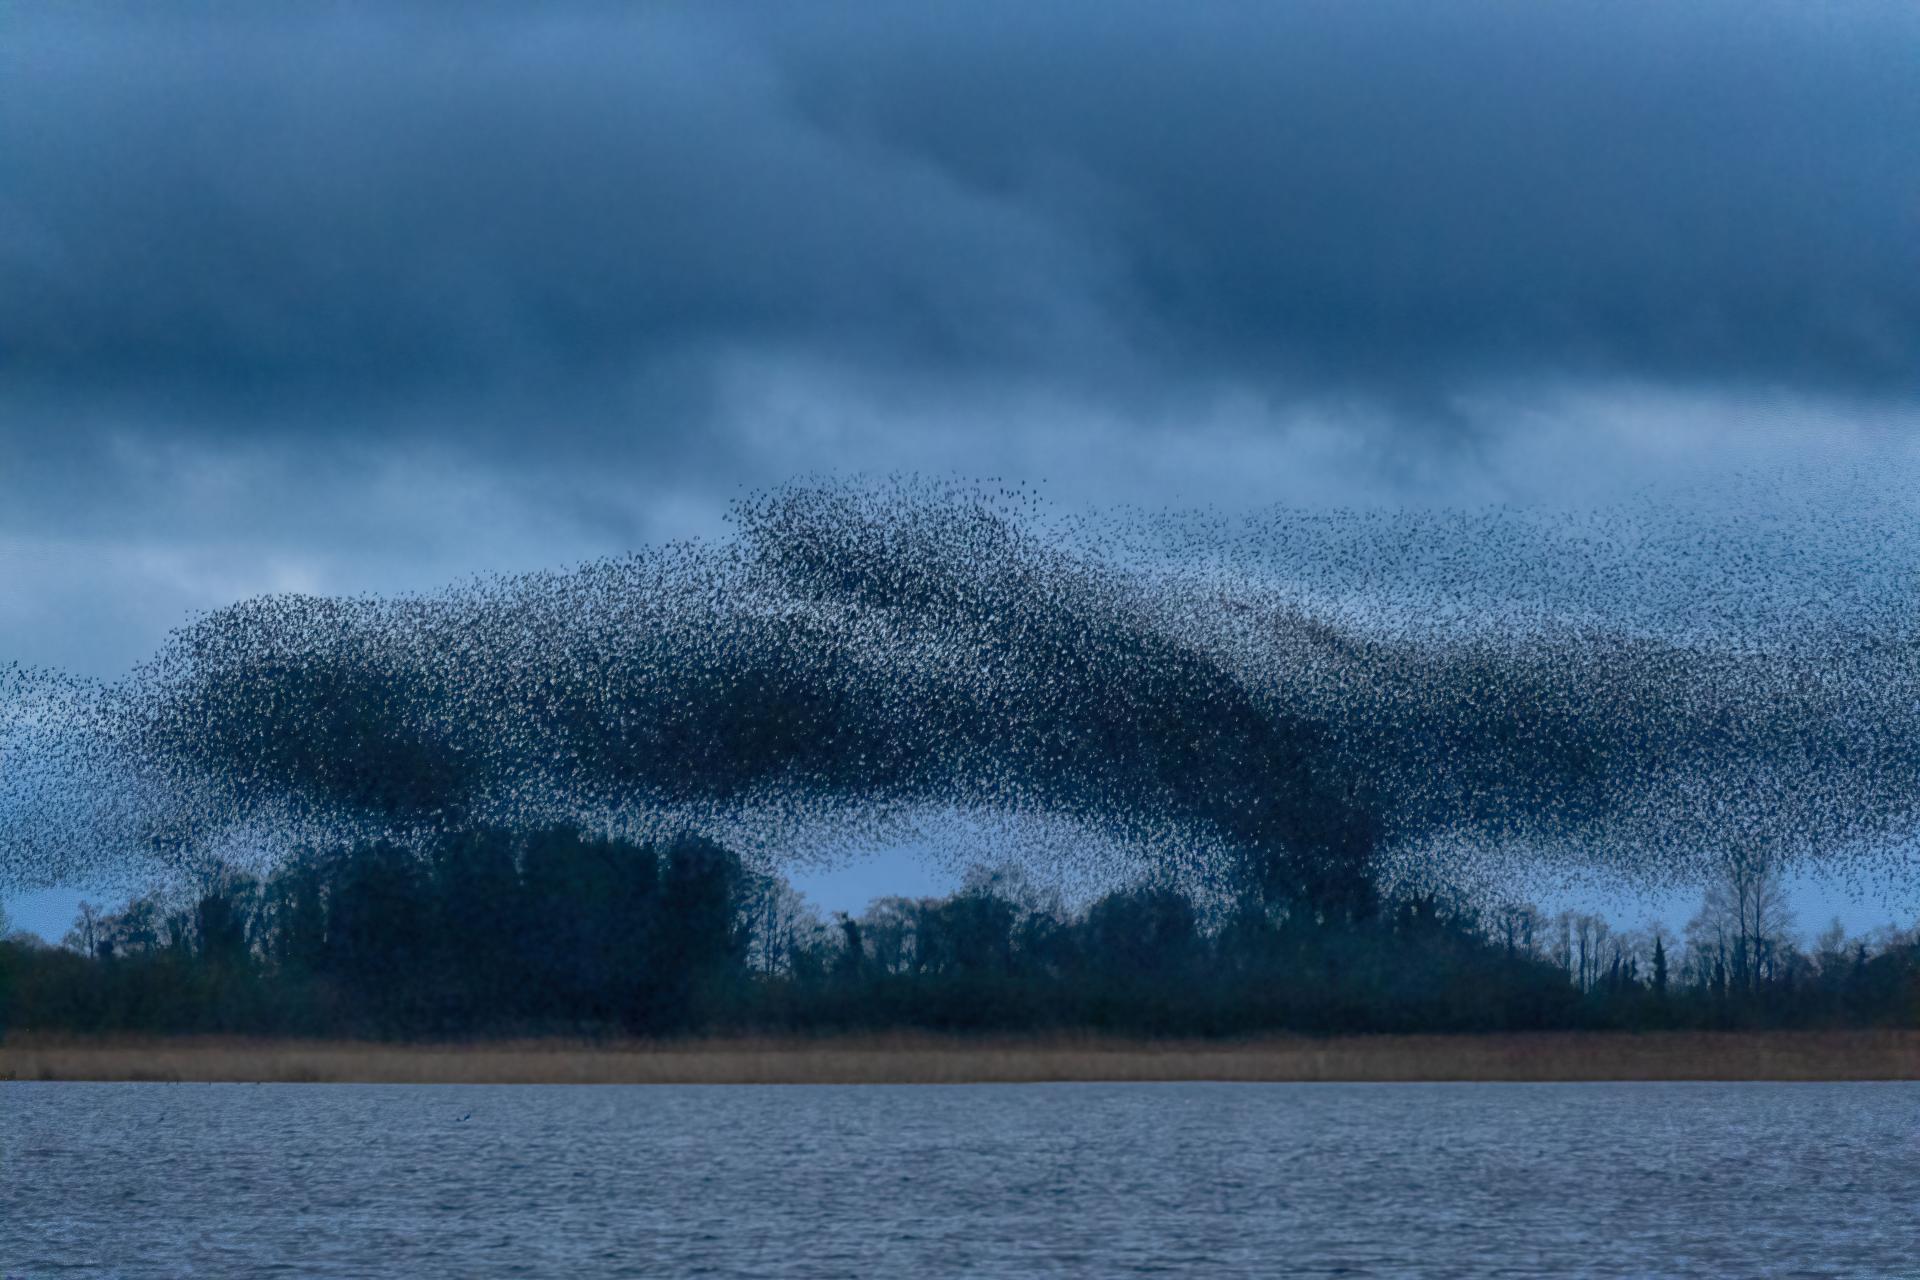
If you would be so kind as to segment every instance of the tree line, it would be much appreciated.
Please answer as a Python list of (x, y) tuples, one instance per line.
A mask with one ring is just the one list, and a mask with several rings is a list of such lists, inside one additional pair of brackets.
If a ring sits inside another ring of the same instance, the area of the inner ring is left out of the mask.
[(782, 878), (751, 871), (727, 848), (696, 837), (640, 844), (559, 827), (534, 833), (482, 831), (445, 838), (423, 850), (378, 841), (307, 853), (263, 876), (217, 870), (187, 895), (145, 894), (108, 913), (86, 904), (61, 947), (17, 934), (0, 941), (0, 1030), (408, 1037), (499, 1035), (676, 1035), (702, 1031), (985, 1030), (1087, 1029), (1141, 1034), (1228, 1035), (1277, 1030), (1313, 1032), (1920, 1025), (1920, 934), (1893, 930), (1849, 940), (1837, 924), (1807, 948), (1791, 937), (1778, 875), (1765, 865), (1730, 866), (1682, 937), (1657, 926), (1622, 932), (1595, 914), (1547, 915), (1524, 903), (1482, 912), (1431, 897), (1387, 899), (1359, 916), (1294, 908), (1258, 896), (1204, 911), (1178, 887), (1142, 882), (1072, 911), (1016, 873), (978, 873), (948, 898), (879, 898), (862, 914), (822, 921)]

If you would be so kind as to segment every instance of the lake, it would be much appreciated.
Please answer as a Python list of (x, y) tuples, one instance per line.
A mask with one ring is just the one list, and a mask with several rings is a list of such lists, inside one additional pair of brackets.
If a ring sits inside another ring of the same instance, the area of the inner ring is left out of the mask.
[(1920, 1084), (1128, 1084), (925, 1086), (398, 1086), (0, 1083), (0, 1276), (652, 1276), (702, 1273), (813, 1276), (987, 1275), (1707, 1276), (1914, 1276), (1920, 1265)]

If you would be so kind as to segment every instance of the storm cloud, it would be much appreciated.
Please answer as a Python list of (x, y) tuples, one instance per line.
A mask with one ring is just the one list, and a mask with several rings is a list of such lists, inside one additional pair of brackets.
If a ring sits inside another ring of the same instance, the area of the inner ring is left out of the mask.
[(1709, 457), (1789, 420), (1818, 435), (1840, 421), (1904, 450), (1920, 344), (1920, 17), (1904, 3), (1460, 4), (753, 6), (448, 6), (408, 0), (382, 5), (10, 5), (0, 73), (0, 570), (13, 586), (0, 623), (16, 655), (78, 648), (106, 666), (156, 639), (96, 602), (153, 598), (144, 620), (262, 590), (418, 587), (481, 568), (531, 568), (711, 528), (735, 488), (857, 468), (1045, 476), (1092, 501), (1142, 497), (1141, 476), (1226, 500), (1503, 498), (1664, 434)]

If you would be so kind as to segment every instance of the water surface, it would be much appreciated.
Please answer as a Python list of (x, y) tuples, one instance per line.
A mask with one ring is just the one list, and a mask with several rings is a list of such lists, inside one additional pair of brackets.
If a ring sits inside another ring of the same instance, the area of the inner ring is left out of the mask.
[(1920, 1275), (1920, 1084), (1247, 1085), (1242, 1083), (935, 1086), (409, 1086), (0, 1083), (0, 1276), (651, 1276), (680, 1274), (905, 1275), (1854, 1276)]

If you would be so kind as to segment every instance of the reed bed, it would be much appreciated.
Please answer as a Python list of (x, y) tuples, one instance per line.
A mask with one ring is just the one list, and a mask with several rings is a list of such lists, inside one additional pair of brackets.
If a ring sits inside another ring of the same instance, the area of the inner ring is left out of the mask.
[(1089, 1037), (950, 1037), (926, 1035), (806, 1037), (723, 1037), (667, 1041), (496, 1041), (433, 1044), (212, 1038), (88, 1039), (16, 1033), (0, 1046), (0, 1080), (310, 1083), (769, 1084), (919, 1084), (1123, 1081), (1357, 1082), (1465, 1081), (1856, 1080), (1920, 1079), (1920, 1031), (1748, 1033), (1552, 1033), (1437, 1036), (1274, 1037), (1223, 1041), (1169, 1041)]

